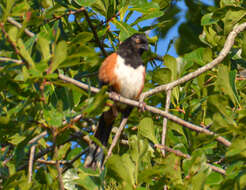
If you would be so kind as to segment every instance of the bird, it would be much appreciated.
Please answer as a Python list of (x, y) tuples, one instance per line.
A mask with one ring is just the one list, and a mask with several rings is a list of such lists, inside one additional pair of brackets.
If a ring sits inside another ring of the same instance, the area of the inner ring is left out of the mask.
[[(99, 69), (98, 77), (101, 85), (108, 85), (113, 92), (130, 99), (138, 100), (144, 86), (145, 76), (145, 67), (143, 61), (141, 57), (144, 51), (148, 51), (149, 47), (147, 38), (144, 33), (135, 33), (120, 44), (117, 51), (109, 55), (103, 62)], [(106, 147), (108, 143), (108, 139), (112, 129), (113, 125), (118, 113), (121, 112), (123, 117), (127, 117), (131, 114), (132, 107), (128, 105), (123, 105), (118, 103), (112, 105), (108, 111), (102, 113), (99, 120), (99, 123), (94, 135), (101, 143), (102, 145)], [(85, 159), (84, 166), (88, 168), (89, 167), (95, 169), (98, 167), (101, 169), (104, 158), (103, 150), (99, 146), (92, 142), (89, 146), (89, 150), (86, 158)]]

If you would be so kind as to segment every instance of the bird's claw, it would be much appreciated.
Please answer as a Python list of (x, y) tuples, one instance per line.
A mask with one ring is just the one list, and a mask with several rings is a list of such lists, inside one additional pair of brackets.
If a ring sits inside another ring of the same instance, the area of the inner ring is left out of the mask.
[(145, 111), (146, 103), (142, 101), (139, 101), (139, 105), (140, 111), (144, 112)]
[(111, 93), (115, 98), (118, 97), (118, 101), (120, 101), (120, 94), (117, 93), (113, 91)]

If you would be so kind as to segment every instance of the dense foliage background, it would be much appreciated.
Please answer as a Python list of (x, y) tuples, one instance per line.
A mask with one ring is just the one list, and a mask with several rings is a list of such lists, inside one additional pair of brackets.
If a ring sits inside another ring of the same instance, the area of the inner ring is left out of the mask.
[[(58, 72), (92, 86), (98, 87), (97, 71), (104, 58), (117, 49), (118, 43), (138, 31), (156, 34), (148, 38), (152, 50), (142, 55), (148, 69), (144, 91), (177, 79), (196, 70), (216, 58), (223, 47), (227, 36), (238, 23), (246, 22), (246, 0), (216, 0), (213, 7), (196, 0), (184, 0), (187, 7), (186, 21), (179, 26), (179, 37), (174, 43), (178, 58), (167, 55), (163, 57), (157, 55), (157, 44), (177, 22), (180, 9), (176, 6), (177, 1), (165, 0), (31, 0), (0, 0), (0, 154), (0, 189), (12, 190), (41, 189), (65, 189), (69, 190), (82, 189), (94, 190), (99, 189), (195, 189), (246, 189), (246, 170), (245, 166), (246, 152), (246, 81), (243, 77), (246, 64), (246, 31), (238, 35), (230, 52), (224, 60), (214, 68), (172, 90), (170, 113), (190, 122), (215, 132), (233, 143), (229, 148), (216, 141), (215, 137), (196, 132), (169, 121), (167, 126), (166, 145), (191, 157), (184, 157), (167, 152), (165, 158), (155, 145), (161, 143), (163, 118), (148, 111), (140, 112), (135, 108), (129, 119), (128, 124), (118, 144), (103, 171), (87, 169), (83, 167), (84, 152), (88, 146), (88, 138), (95, 129), (99, 115), (108, 108), (104, 103), (109, 102), (104, 88), (96, 95), (59, 79)], [(145, 103), (164, 110), (166, 98), (165, 92), (161, 92), (145, 99)], [(226, 175), (213, 171), (208, 163), (226, 170)], [(141, 21), (155, 19), (149, 26), (141, 27)], [(115, 123), (115, 127), (119, 126), (120, 116)], [(141, 13), (139, 17), (134, 18), (136, 12)], [(71, 14), (75, 15), (74, 20), (69, 19)], [(113, 132), (109, 144), (112, 142)]]

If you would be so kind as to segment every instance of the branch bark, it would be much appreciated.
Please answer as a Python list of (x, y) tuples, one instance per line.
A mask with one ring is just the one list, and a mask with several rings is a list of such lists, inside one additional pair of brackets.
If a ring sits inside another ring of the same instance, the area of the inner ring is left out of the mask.
[[(20, 29), (23, 27), (22, 24), (21, 24), (13, 19), (12, 17), (8, 17), (7, 20), (8, 22)], [(36, 35), (34, 33), (27, 29), (24, 29), (24, 31), (29, 37), (33, 37)]]
[(32, 145), (34, 146), (31, 146), (29, 159), (28, 170), (28, 183), (31, 183), (32, 179), (32, 171), (33, 167), (34, 157), (36, 145)]
[(116, 133), (111, 145), (108, 151), (106, 158), (105, 158), (104, 163), (104, 165), (110, 156), (111, 156), (113, 148), (115, 147), (119, 139), (121, 134), (123, 131), (128, 119), (128, 117), (126, 117), (122, 119), (120, 126)]
[(23, 63), (23, 61), (22, 60), (18, 60), (10, 58), (4, 57), (0, 57), (0, 62), (11, 62), (15, 63), (19, 65)]
[[(167, 129), (167, 125), (168, 119), (165, 117), (163, 120), (163, 124), (162, 135), (162, 139), (161, 144), (164, 145), (165, 145), (166, 133)], [(169, 90), (168, 89), (166, 96), (166, 100), (165, 111), (168, 112), (170, 107), (171, 99), (171, 92), (173, 91)], [(165, 158), (165, 149), (164, 150), (163, 148), (162, 153)]]
[[(178, 117), (167, 112), (151, 106), (147, 105), (145, 106), (145, 110), (147, 110), (153, 113), (160, 115), (181, 125), (195, 131), (204, 133), (211, 136), (214, 136), (217, 141), (220, 142), (226, 146), (230, 146), (231, 144), (231, 142), (220, 136), (219, 136), (213, 132), (209, 131), (209, 130), (198, 126), (188, 122)], [(90, 87), (86, 84), (80, 82), (69, 77), (62, 75), (64, 74), (59, 74), (59, 78), (64, 81), (75, 85), (83, 89), (87, 90), (91, 89), (89, 90), (94, 93), (98, 93), (100, 89), (93, 87), (90, 86)], [(128, 99), (124, 97), (118, 95), (114, 93), (108, 93), (110, 98), (113, 100), (126, 104), (136, 107), (141, 108), (142, 106), (143, 105), (139, 102), (134, 100)]]
[(237, 35), (241, 32), (246, 29), (246, 23), (243, 23), (239, 25), (236, 25), (232, 31), (229, 34), (227, 38), (223, 48), (220, 52), (217, 58), (216, 58), (211, 62), (193, 72), (188, 74), (181, 78), (177, 80), (164, 85), (161, 85), (155, 88), (144, 93), (140, 96), (140, 100), (142, 103), (144, 99), (152, 95), (163, 91), (167, 91), (174, 88), (175, 87), (188, 81), (195, 78), (196, 77), (209, 70), (216, 66), (217, 64), (221, 63), (228, 54), (234, 43), (234, 41)]
[[(190, 155), (182, 153), (181, 151), (177, 150), (175, 150), (166, 146), (156, 144), (155, 147), (162, 150), (163, 149), (169, 152), (171, 152), (180, 157), (185, 157), (183, 158), (189, 159), (191, 158)], [(226, 175), (226, 171), (223, 169), (215, 166), (209, 163), (206, 164), (213, 170), (224, 175)]]

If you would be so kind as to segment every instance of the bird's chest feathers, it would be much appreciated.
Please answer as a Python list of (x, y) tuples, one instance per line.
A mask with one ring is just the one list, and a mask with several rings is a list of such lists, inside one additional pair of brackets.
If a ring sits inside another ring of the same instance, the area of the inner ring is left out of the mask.
[(135, 68), (130, 65), (125, 64), (125, 61), (119, 56), (118, 56), (116, 65), (114, 70), (117, 77), (117, 83), (119, 83), (120, 89), (120, 94), (125, 97), (133, 99), (137, 98), (142, 89), (144, 84), (145, 68), (143, 65), (141, 65), (136, 68)]

